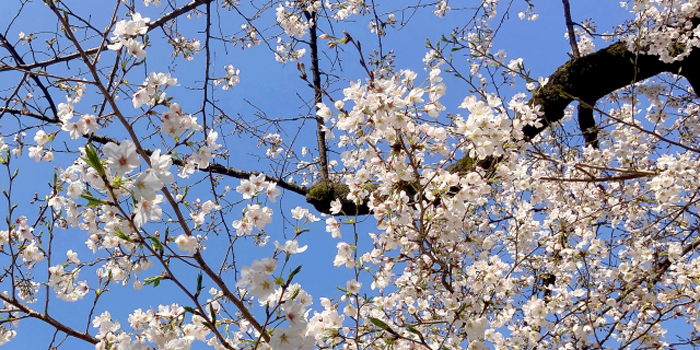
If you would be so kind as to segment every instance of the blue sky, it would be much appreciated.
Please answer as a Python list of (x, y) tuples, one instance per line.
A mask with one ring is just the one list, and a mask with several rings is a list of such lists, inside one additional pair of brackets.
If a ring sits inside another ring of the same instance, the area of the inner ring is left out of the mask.
[[(212, 75), (223, 75), (223, 65), (232, 64), (240, 70), (241, 83), (229, 91), (217, 91), (214, 96), (220, 101), (220, 106), (232, 116), (240, 115), (249, 120), (254, 120), (256, 111), (245, 100), (258, 107), (270, 118), (290, 118), (310, 113), (303, 101), (311, 99), (312, 91), (300, 80), (294, 63), (283, 65), (275, 62), (273, 55), (264, 45), (248, 50), (227, 46), (225, 52), (221, 43), (213, 42), (212, 49), (216, 51)], [(513, 3), (513, 16), (505, 23), (493, 47), (505, 49), (509, 59), (522, 57), (535, 76), (547, 76), (568, 59), (569, 43), (564, 37), (565, 29), (561, 2), (541, 1), (533, 3), (540, 19), (530, 22), (517, 19), (516, 13), (525, 9), (525, 2)], [(297, 279), (314, 298), (314, 308), (320, 308), (318, 297), (338, 295), (337, 286), (345, 287), (345, 281), (353, 277), (350, 270), (331, 267), (336, 253), (335, 241), (325, 230), (322, 222), (306, 226), (312, 230), (299, 238), (300, 243), (308, 245), (308, 252), (292, 258), (283, 276), (298, 265), (304, 266)], [(396, 54), (395, 65), (397, 69), (413, 69), (419, 73), (419, 79), (428, 78), (421, 61), (425, 54), (425, 39), (434, 41), (454, 27), (462, 25), (470, 10), (454, 11), (439, 20), (432, 13), (432, 8), (420, 10), (407, 26), (399, 31), (389, 30), (383, 42), (385, 52), (392, 48)], [(181, 86), (167, 90), (186, 111), (193, 112), (201, 106), (201, 98), (193, 88), (201, 87), (203, 54), (190, 61), (172, 58), (169, 49), (162, 44), (162, 31), (156, 30), (150, 35), (153, 46), (148, 49), (148, 65), (139, 68), (146, 72), (171, 71), (179, 80)], [(96, 316), (106, 309), (126, 327), (128, 314), (136, 308), (146, 308), (176, 302), (187, 305), (181, 294), (165, 282), (157, 288), (146, 287), (141, 291), (134, 291), (131, 287), (111, 286), (111, 292), (105, 293), (96, 308)], [(20, 206), (16, 215), (25, 214), (31, 218), (37, 208), (27, 203), (36, 191), (41, 197), (47, 190), (53, 168), (71, 157), (58, 154), (55, 163), (36, 163), (26, 156), (12, 160), (12, 168), (20, 168), (20, 176), (12, 188)], [(629, 15), (614, 2), (599, 0), (572, 3), (572, 13), (576, 22), (592, 16), (598, 24), (601, 33)], [(234, 135), (226, 139), (231, 158), (225, 164), (238, 169), (264, 171), (268, 170), (266, 163), (251, 155), (264, 155), (264, 149), (258, 148), (258, 142), (244, 136)], [(20, 31), (27, 33), (55, 30), (55, 20), (44, 4), (32, 4), (34, 11), (21, 15), (5, 34), (13, 43)], [(267, 227), (272, 242), (293, 236), (293, 224), (284, 222), (281, 211), (290, 219), (289, 210), (298, 205), (311, 208), (300, 196), (286, 192), (280, 204), (271, 205), (275, 213), (272, 226)], [(94, 290), (84, 300), (70, 304), (58, 301), (52, 296), (50, 311), (63, 322), (82, 330), (94, 296)], [(21, 321), (17, 337), (6, 346), (13, 349), (46, 347), (53, 335), (49, 329), (33, 321)], [(83, 243), (87, 237), (83, 231), (71, 229), (66, 231), (55, 230), (54, 248), (57, 253), (56, 260), (63, 259), (63, 251), (70, 249), (77, 250), (83, 260), (89, 260), (88, 252)], [(345, 30), (362, 43), (365, 56), (375, 47), (377, 40), (367, 29), (368, 18), (357, 16), (354, 23), (338, 25), (337, 32)], [(67, 4), (83, 15), (92, 14), (91, 23), (100, 29), (111, 14), (110, 7), (94, 8), (95, 1), (79, 1), (67, 0)], [(336, 72), (349, 82), (367, 77), (357, 63), (358, 54), (347, 44), (342, 54), (344, 71)], [(273, 246), (257, 247), (247, 241), (235, 247), (239, 265), (249, 265), (252, 260), (270, 256)], [(453, 112), (466, 95), (467, 87), (445, 74), (448, 95), (441, 101)], [(228, 34), (238, 31), (243, 21), (233, 13), (221, 10), (220, 32)], [(293, 149), (298, 153), (303, 145), (315, 148), (314, 124), (305, 124)], [(376, 232), (373, 218), (367, 217), (365, 222), (358, 226), (361, 246), (369, 243), (367, 233)], [(191, 19), (180, 28), (196, 37), (203, 27), (204, 19)], [(15, 14), (15, 4), (0, 8), (0, 28), (8, 28), (9, 19)], [(7, 136), (17, 128), (10, 118), (5, 115), (0, 132)], [(161, 8), (138, 6), (143, 15), (156, 19)], [(89, 279), (91, 287), (96, 287), (94, 268), (85, 268), (80, 277)], [(209, 241), (208, 254), (222, 256), (213, 237)], [(243, 205), (239, 204), (226, 218), (228, 225), (237, 218)], [(206, 186), (200, 186), (197, 193), (190, 193), (189, 197), (207, 199)], [(105, 131), (109, 136), (122, 139), (126, 136), (116, 128)], [(70, 340), (66, 348), (92, 348), (86, 344)], [(263, 15), (262, 23), (274, 22), (274, 10)], [(284, 129), (288, 136), (283, 135), (286, 141), (297, 132), (296, 126)], [(235, 188), (239, 183), (239, 179), (223, 179), (224, 183)], [(141, 277), (158, 274), (160, 270), (155, 266)], [(90, 102), (87, 98), (77, 106), (87, 111)], [(189, 271), (190, 283), (194, 287), (196, 271)], [(343, 229), (344, 241), (350, 241), (351, 232)], [(131, 83), (138, 84), (142, 76), (133, 74)], [(348, 84), (340, 81), (333, 87), (340, 90)], [(112, 56), (108, 53), (102, 64), (108, 66)], [(0, 184), (7, 184), (7, 174), (0, 176)], [(0, 211), (7, 211), (7, 202), (0, 202)], [(505, 95), (525, 90), (521, 85)], [(41, 276), (46, 273), (37, 267), (35, 274)], [(70, 74), (76, 74), (79, 65), (75, 64)], [(62, 94), (54, 94), (57, 101), (62, 102)], [(34, 43), (41, 48), (44, 37)], [(606, 45), (600, 41), (596, 41), (598, 49)], [(308, 52), (303, 62), (309, 67)], [(322, 59), (322, 65), (327, 69), (328, 60)], [(126, 101), (123, 110), (128, 110), (130, 102)], [(233, 276), (230, 272), (227, 276), (233, 285)], [(28, 142), (33, 136), (33, 130), (28, 133)], [(370, 281), (365, 275), (364, 284), (368, 286)], [(251, 10), (243, 4), (242, 12)], [(332, 94), (337, 97), (342, 95), (337, 91)], [(54, 125), (46, 129), (56, 130)]]

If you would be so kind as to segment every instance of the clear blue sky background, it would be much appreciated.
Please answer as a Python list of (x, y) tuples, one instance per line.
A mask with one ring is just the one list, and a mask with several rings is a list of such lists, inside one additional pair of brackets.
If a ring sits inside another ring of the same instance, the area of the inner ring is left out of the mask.
[[(225, 56), (220, 44), (215, 42), (211, 48), (217, 52), (214, 68), (217, 75), (224, 75), (222, 66), (232, 64), (241, 70), (241, 83), (229, 91), (218, 91), (215, 96), (230, 115), (240, 114), (250, 121), (256, 111), (242, 100), (247, 99), (271, 117), (292, 117), (309, 112), (296, 93), (309, 100), (313, 92), (299, 79), (295, 64), (282, 65), (276, 62), (271, 52), (263, 46), (243, 51), (229, 47)], [(568, 59), (569, 44), (564, 37), (565, 29), (562, 5), (559, 1), (533, 1), (540, 19), (533, 22), (518, 20), (517, 13), (525, 9), (525, 2), (515, 1), (512, 16), (504, 25), (493, 47), (507, 50), (508, 60), (522, 57), (535, 76), (547, 76)], [(308, 251), (291, 259), (289, 267), (304, 266), (297, 279), (314, 298), (313, 308), (321, 309), (318, 297), (339, 295), (336, 286), (345, 287), (345, 282), (352, 277), (350, 269), (332, 267), (337, 241), (325, 232), (325, 223), (321, 222), (307, 226), (312, 230), (299, 238), (300, 243), (309, 245)], [(384, 41), (384, 50), (393, 49), (396, 53), (396, 69), (413, 69), (419, 73), (419, 80), (428, 78), (421, 61), (425, 54), (425, 38), (435, 41), (471, 16), (472, 10), (453, 11), (440, 20), (432, 14), (432, 8), (420, 10), (407, 26), (399, 31), (390, 29)], [(145, 309), (175, 302), (187, 305), (180, 292), (173, 289), (171, 283), (165, 282), (158, 288), (145, 287), (143, 291), (135, 291), (130, 287), (111, 286), (112, 291), (104, 295), (97, 306), (95, 316), (107, 310), (127, 328), (127, 316), (137, 308)], [(24, 214), (31, 218), (36, 209), (27, 203), (36, 191), (40, 197), (47, 193), (53, 167), (66, 164), (58, 153), (55, 163), (36, 163), (25, 154), (23, 158), (12, 160), (12, 168), (20, 168), (20, 176), (14, 187), (16, 201), (20, 206), (15, 215)], [(282, 221), (281, 210), (291, 219), (288, 211), (298, 205), (312, 209), (300, 196), (286, 192), (281, 205), (271, 204), (274, 211), (273, 223), (265, 229), (272, 235), (270, 246), (260, 248), (248, 243), (237, 245), (236, 253), (239, 265), (249, 265), (252, 260), (270, 256), (274, 240), (285, 241), (283, 235), (293, 236), (293, 226)], [(203, 53), (191, 62), (177, 58), (173, 75), (179, 79), (181, 87), (168, 89), (168, 93), (189, 112), (199, 109), (201, 96), (185, 88), (201, 86)], [(600, 32), (605, 32), (629, 16), (614, 0), (572, 1), (572, 12), (575, 22), (592, 17), (598, 23)], [(49, 9), (37, 0), (31, 13), (24, 13), (5, 34), (12, 42), (21, 30), (26, 33), (55, 30), (56, 21)], [(94, 295), (93, 291), (78, 303), (67, 303), (56, 300), (52, 291), (50, 311), (61, 321), (80, 330), (84, 329)], [(228, 165), (244, 170), (267, 171), (250, 153), (265, 154), (257, 146), (257, 141), (234, 136), (227, 139), (231, 157)], [(46, 348), (53, 334), (51, 329), (34, 321), (21, 321), (17, 338), (5, 346), (10, 349)], [(74, 228), (66, 231), (56, 230), (54, 265), (69, 248), (78, 251), (82, 260), (89, 261), (91, 256), (83, 243), (87, 238), (86, 233)], [(67, 0), (67, 4), (84, 16), (92, 15), (91, 23), (100, 29), (104, 26), (115, 1), (87, 1)], [(148, 72), (165, 70), (172, 61), (169, 48), (163, 45), (160, 30), (151, 33), (152, 47), (148, 49)], [(370, 18), (355, 16), (357, 23), (339, 25), (337, 31), (347, 30), (362, 43), (365, 55), (373, 49), (377, 41), (366, 27)], [(447, 86), (447, 95), (442, 101), (452, 113), (466, 95), (467, 86), (444, 74)], [(343, 55), (345, 71), (336, 73), (350, 80), (365, 79), (365, 75), (357, 63), (358, 54), (347, 45)], [(222, 32), (228, 34), (238, 30), (243, 21), (234, 13), (221, 10)], [(4, 0), (0, 10), (0, 28), (5, 29), (16, 10), (18, 1)], [(376, 232), (373, 219), (369, 217), (359, 227), (362, 252), (369, 250), (367, 232)], [(163, 8), (139, 6), (142, 15), (156, 19)], [(4, 116), (0, 130), (5, 135), (15, 130), (10, 116)], [(88, 279), (92, 288), (96, 287), (94, 269), (84, 268), (80, 279)], [(89, 349), (91, 345), (69, 339), (66, 349)], [(203, 28), (204, 19), (194, 19), (185, 24), (191, 27), (190, 33)], [(314, 126), (309, 124), (302, 132), (302, 139), (313, 140)], [(214, 239), (210, 239), (207, 254), (218, 254)], [(142, 274), (142, 278), (158, 274), (161, 270), (157, 266)], [(390, 5), (381, 5), (379, 13), (387, 12), (399, 2), (389, 1)], [(77, 110), (89, 111), (89, 99), (77, 104)], [(314, 142), (297, 142), (295, 152), (300, 152), (302, 144), (315, 149)], [(44, 260), (33, 273), (43, 277), (46, 264)], [(274, 22), (274, 11), (269, 11), (262, 22)], [(208, 193), (189, 193), (189, 198), (200, 197), (208, 200)], [(231, 178), (223, 181), (235, 188), (240, 180)], [(351, 242), (351, 231), (343, 230), (343, 240)], [(114, 130), (108, 136), (123, 139), (124, 135)], [(0, 212), (7, 212), (7, 203), (0, 200)], [(0, 185), (7, 184), (7, 174), (1, 174)], [(231, 215), (226, 219), (228, 224), (241, 217)], [(190, 285), (195, 286), (195, 272), (191, 271)], [(12, 80), (1, 83), (2, 88), (12, 86)], [(368, 291), (370, 280), (365, 278), (363, 288)], [(132, 83), (140, 83), (140, 77), (132, 76)], [(122, 110), (133, 111), (127, 101)], [(348, 85), (340, 82), (334, 88), (341, 89)], [(31, 142), (34, 133), (32, 129), (26, 139)], [(507, 95), (525, 90), (520, 86)], [(43, 37), (34, 44), (43, 47)], [(606, 45), (600, 41), (596, 41), (598, 49)], [(107, 65), (112, 60), (103, 58), (102, 64)], [(7, 288), (7, 282), (2, 282), (0, 289)], [(95, 88), (88, 88), (88, 94), (94, 93)], [(309, 66), (308, 54), (303, 60)], [(467, 6), (473, 6), (475, 1), (468, 1)], [(101, 2), (110, 6), (94, 6)], [(216, 259), (211, 259), (212, 265), (217, 266)], [(70, 68), (79, 68), (77, 61)], [(457, 9), (458, 3), (453, 1), (452, 6)], [(2, 256), (3, 266), (8, 259)]]

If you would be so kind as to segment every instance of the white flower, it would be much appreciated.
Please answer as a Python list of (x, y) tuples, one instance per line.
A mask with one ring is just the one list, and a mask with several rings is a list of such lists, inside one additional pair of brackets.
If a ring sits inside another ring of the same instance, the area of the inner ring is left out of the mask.
[(67, 260), (74, 264), (80, 264), (80, 260), (78, 258), (78, 254), (72, 250), (68, 250), (66, 253), (67, 257)]
[(165, 184), (170, 184), (174, 181), (173, 174), (168, 170), (172, 165), (172, 159), (170, 155), (161, 155), (161, 149), (157, 149), (150, 155), (150, 160), (153, 173), (156, 176)]
[(261, 272), (267, 275), (272, 275), (276, 269), (277, 265), (277, 260), (273, 258), (264, 258), (261, 260), (254, 260), (251, 266), (252, 269), (257, 272)]
[(241, 181), (240, 185), (236, 187), (236, 191), (241, 194), (244, 199), (249, 199), (257, 195), (257, 192), (254, 185), (248, 180), (241, 180)]
[(132, 102), (134, 108), (140, 108), (142, 105), (151, 103), (150, 102), (151, 98), (146, 89), (142, 88), (141, 88), (133, 95)]
[(362, 283), (356, 280), (350, 280), (346, 282), (346, 288), (347, 292), (351, 294), (355, 294), (359, 293)]
[(124, 47), (126, 47), (127, 52), (138, 59), (145, 58), (147, 54), (145, 50), (144, 49), (144, 44), (140, 42), (130, 38), (131, 39), (127, 39), (125, 43), (123, 43)]
[(274, 281), (267, 277), (265, 273), (254, 272), (250, 281), (250, 286), (248, 290), (252, 295), (256, 296), (261, 300), (265, 299), (274, 292), (275, 286)]
[(96, 121), (96, 120), (95, 116), (87, 114), (84, 114), (78, 122), (78, 126), (81, 133), (83, 135), (90, 133), (93, 133), (97, 131), (99, 127)]
[(326, 231), (332, 234), (332, 238), (341, 238), (342, 236), (339, 227), (340, 227), (340, 223), (334, 218), (329, 218), (327, 219), (326, 220)]
[(29, 154), (28, 152), (29, 157), (35, 158), (33, 159), (37, 162), (39, 162), (42, 158), (43, 154), (43, 146), (31, 146), (33, 147), (29, 147)]
[(58, 116), (60, 120), (64, 123), (68, 122), (73, 116), (74, 110), (72, 104), (72, 103), (69, 99), (68, 103), (60, 103), (58, 106)]
[(316, 106), (318, 109), (316, 113), (317, 116), (322, 118), (325, 124), (326, 121), (327, 122), (331, 115), (331, 110), (324, 104), (320, 102)]
[(330, 210), (332, 214), (337, 214), (341, 212), (342, 206), (341, 201), (337, 198), (331, 202), (331, 208)]
[(180, 250), (186, 251), (191, 254), (196, 253), (198, 248), (198, 243), (197, 238), (193, 236), (189, 236), (185, 234), (181, 234), (174, 240)]
[(30, 245), (27, 246), (21, 251), (23, 262), (28, 263), (35, 261), (40, 261), (44, 259), (44, 255), (42, 251), (36, 243), (33, 240)]
[(308, 213), (308, 210), (299, 206), (297, 206), (297, 207), (291, 210), (292, 217), (296, 220), (300, 220), (305, 217), (306, 213)]
[(136, 227), (140, 227), (150, 220), (157, 220), (161, 219), (162, 215), (162, 209), (157, 205), (163, 201), (163, 195), (156, 195), (155, 199), (151, 200), (147, 200), (143, 199), (138, 202), (134, 211), (134, 224)]
[(294, 240), (289, 240), (285, 242), (284, 246), (283, 246), (277, 241), (275, 241), (275, 247), (280, 250), (285, 252), (290, 255), (292, 254), (296, 254), (301, 253), (307, 250), (308, 246), (308, 245), (302, 246), (304, 247), (299, 247), (299, 245), (298, 241)]
[(142, 172), (135, 181), (133, 185), (134, 196), (137, 200), (140, 199), (152, 200), (156, 197), (156, 192), (163, 188), (163, 182), (156, 176), (151, 172)]
[(267, 195), (269, 200), (273, 202), (276, 202), (276, 197), (281, 194), (281, 193), (280, 189), (276, 187), (276, 184), (272, 183), (268, 183), (267, 187), (265, 190), (265, 194)]
[(237, 220), (232, 222), (232, 226), (236, 229), (237, 232), (237, 236), (244, 236), (248, 234), (252, 233), (253, 225), (244, 220)]
[(212, 151), (211, 147), (207, 146), (204, 146), (200, 147), (197, 154), (198, 156), (198, 167), (199, 169), (203, 169), (209, 166), (212, 156)]
[(36, 142), (38, 146), (44, 146), (49, 140), (49, 138), (45, 131), (40, 129), (40, 130), (37, 131), (34, 137), (34, 141)]
[(282, 308), (285, 313), (285, 317), (289, 323), (292, 329), (296, 329), (300, 331), (306, 328), (307, 323), (304, 317), (305, 310), (303, 305), (295, 302), (288, 301), (283, 304)]
[(80, 131), (80, 126), (75, 122), (64, 122), (62, 128), (62, 130), (69, 132), (71, 139), (76, 139), (82, 136), (83, 135)]
[(248, 205), (246, 211), (245, 216), (246, 220), (252, 224), (260, 229), (264, 228), (266, 224), (272, 222), (272, 210), (266, 207), (261, 208), (258, 204), (253, 205)]
[(132, 171), (135, 168), (140, 165), (140, 161), (139, 156), (136, 152), (135, 145), (130, 140), (126, 140), (118, 145), (112, 142), (106, 144), (103, 149), (104, 154), (108, 157), (107, 163), (115, 173), (115, 176), (121, 176)]
[(295, 349), (300, 347), (303, 343), (303, 338), (301, 334), (298, 329), (292, 328), (276, 328), (273, 333), (270, 339), (269, 346), (274, 350), (278, 350)]

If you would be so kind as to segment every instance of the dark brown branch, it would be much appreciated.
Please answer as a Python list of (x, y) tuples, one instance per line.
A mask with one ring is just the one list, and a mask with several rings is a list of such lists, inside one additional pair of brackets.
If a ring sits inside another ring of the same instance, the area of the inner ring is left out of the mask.
[[(29, 73), (32, 79), (37, 85), (44, 95), (54, 116), (58, 115), (57, 109), (55, 104), (45, 85), (41, 81), (37, 75)], [(25, 65), (25, 63), (21, 56), (15, 49), (6, 39), (1, 33), (0, 35), (0, 44), (8, 50), (10, 54), (17, 64), (21, 66)]]
[[(15, 66), (0, 66), (0, 72), (19, 69), (24, 71), (28, 71), (39, 68), (44, 68), (59, 63), (70, 61), (76, 59), (81, 58), (81, 52), (74, 52), (74, 53), (63, 56), (29, 64), (22, 64)], [(152, 30), (160, 27), (168, 21), (173, 19), (196, 8), (200, 5), (214, 1), (212, 0), (194, 0), (189, 3), (164, 15), (156, 20), (149, 23), (148, 28), (149, 33)], [(90, 56), (97, 54), (98, 52), (107, 50), (106, 46), (105, 47), (97, 48), (86, 49), (84, 52), (85, 55)]]
[(580, 58), (581, 56), (576, 40), (574, 26), (573, 28), (574, 23), (571, 18), (570, 7), (569, 0), (562, 0), (564, 8), (564, 12), (569, 40), (572, 50), (573, 58)]
[(579, 127), (583, 135), (586, 145), (589, 146), (589, 145), (596, 149), (599, 147), (598, 140), (597, 126), (596, 126), (592, 107), (594, 103), (591, 104), (581, 101), (578, 106), (578, 119)]
[[(586, 56), (572, 59), (557, 69), (549, 78), (549, 83), (538, 89), (529, 103), (534, 106), (540, 105), (544, 114), (540, 117), (541, 127), (527, 126), (523, 129), (526, 140), (531, 140), (551, 125), (561, 120), (564, 116), (566, 107), (572, 102), (577, 101), (589, 109), (590, 113), (585, 110), (579, 120), (586, 142), (594, 146), (597, 142), (597, 135), (591, 107), (586, 101), (595, 101), (621, 88), (662, 73), (680, 74), (686, 78), (696, 91), (700, 91), (700, 49), (693, 50), (690, 55), (681, 61), (670, 63), (663, 63), (658, 56), (633, 52), (627, 49), (626, 44), (619, 42)], [(320, 183), (309, 188), (307, 201), (313, 204), (321, 212), (327, 213), (331, 202), (338, 197), (342, 201), (349, 190), (346, 185)], [(477, 162), (466, 156), (445, 169), (452, 172), (466, 173), (478, 166), (488, 169), (496, 160), (488, 159)], [(355, 213), (357, 210), (346, 210), (344, 201), (343, 204), (345, 213)], [(367, 207), (363, 202), (362, 207)]]
[(193, 0), (185, 5), (166, 14), (154, 21), (149, 23), (148, 28), (148, 32), (156, 28), (161, 26), (167, 22), (177, 17), (194, 9), (200, 5), (209, 3), (214, 0)]
[[(304, 13), (307, 20), (313, 22), (309, 29), (310, 37), (309, 46), (310, 46), (312, 78), (314, 91), (314, 104), (316, 113), (319, 109), (318, 104), (322, 103), (323, 92), (321, 84), (320, 70), (319, 65), (318, 48), (317, 17), (315, 12), (309, 12), (305, 11)], [(327, 153), (326, 144), (326, 134), (324, 128), (324, 121), (322, 117), (316, 115), (317, 133), (317, 140), (319, 156), (319, 167), (322, 181), (329, 181)]]
[(100, 341), (98, 339), (86, 333), (83, 333), (69, 327), (63, 323), (44, 313), (42, 313), (30, 308), (7, 295), (0, 294), (0, 299), (16, 308), (21, 312), (25, 314), (29, 317), (38, 319), (52, 326), (57, 330), (62, 332), (69, 336), (86, 341), (90, 343), (95, 344)]
[[(213, 164), (200, 170), (204, 172), (210, 172), (241, 179), (247, 179), (252, 175), (258, 175), (262, 172), (254, 171), (245, 171), (219, 164)], [(266, 181), (274, 183), (281, 188), (288, 190), (303, 196), (307, 196), (308, 188), (285, 181), (281, 178), (265, 175)], [(0, 108), (0, 113), (8, 113), (20, 116), (27, 116), (50, 123), (60, 123), (59, 119), (49, 117), (23, 109)], [(110, 142), (120, 144), (117, 139), (112, 138), (95, 134), (89, 134), (82, 137), (100, 144), (106, 144)], [(179, 166), (186, 166), (186, 161), (176, 157), (172, 157), (173, 164)], [(147, 149), (143, 150), (149, 157), (153, 152), (153, 150)]]
[[(580, 129), (584, 137), (585, 143), (597, 149), (598, 148), (597, 133), (592, 105), (593, 107), (597, 101), (586, 101), (578, 104), (578, 118)], [(581, 54), (576, 40), (576, 36), (574, 28), (574, 22), (572, 21), (569, 0), (562, 0), (563, 3), (566, 25), (569, 38), (569, 42), (572, 49), (572, 56), (575, 60), (581, 58)]]
[(565, 108), (573, 101), (595, 101), (623, 87), (665, 72), (679, 74), (685, 77), (696, 91), (700, 91), (700, 49), (694, 49), (690, 55), (681, 61), (670, 63), (663, 63), (658, 56), (633, 52), (628, 50), (625, 43), (618, 42), (594, 53), (577, 59), (573, 59), (557, 69), (549, 78), (549, 82), (538, 90), (530, 101), (531, 105), (541, 105), (544, 115), (540, 119), (542, 127), (526, 126), (524, 132), (526, 139), (532, 139), (552, 124), (557, 122), (564, 117)]

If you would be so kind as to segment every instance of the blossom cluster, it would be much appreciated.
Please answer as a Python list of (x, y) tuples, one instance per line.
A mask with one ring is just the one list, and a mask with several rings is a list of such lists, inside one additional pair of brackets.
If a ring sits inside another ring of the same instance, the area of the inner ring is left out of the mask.
[[(19, 319), (48, 317), (29, 308), (40, 300), (76, 302), (94, 296), (93, 329), (83, 335), (103, 350), (188, 349), (196, 347), (287, 350), (320, 348), (467, 349), (644, 347), (668, 348), (673, 319), (686, 319), (690, 345), (700, 331), (700, 258), (696, 252), (698, 224), (700, 105), (694, 92), (674, 79), (645, 80), (616, 92), (596, 105), (599, 145), (581, 143), (581, 134), (569, 123), (574, 108), (564, 109), (562, 123), (546, 123), (542, 107), (530, 102), (549, 79), (530, 77), (522, 59), (506, 60), (506, 52), (493, 50), (499, 1), (483, 0), (474, 21), (429, 47), (424, 57), (425, 77), (412, 70), (398, 70), (382, 56), (363, 66), (368, 79), (350, 81), (343, 90), (323, 90), (323, 101), (309, 104), (311, 115), (299, 119), (317, 121), (331, 150), (329, 162), (297, 160), (292, 148), (300, 137), (281, 138), (287, 130), (236, 123), (234, 132), (250, 127), (280, 178), (256, 172), (230, 171), (217, 161), (236, 161), (233, 147), (225, 149), (231, 130), (224, 111), (203, 112), (202, 124), (164, 93), (178, 82), (167, 73), (150, 73), (128, 101), (109, 101), (144, 109), (134, 115), (114, 109), (130, 139), (92, 138), (90, 143), (76, 150), (73, 164), (56, 166), (49, 194), (31, 200), (41, 210), (36, 221), (9, 211), (8, 228), (0, 231), (0, 250), (11, 259), (4, 274), (11, 288), (0, 294), (3, 303), (0, 346), (14, 337)], [(622, 37), (634, 51), (658, 55), (665, 63), (681, 60), (698, 45), (698, 30), (693, 25), (700, 2), (661, 1), (625, 1), (637, 17)], [(274, 18), (293, 43), (278, 42), (275, 57), (282, 62), (301, 58), (303, 40), (318, 13), (336, 22), (371, 12), (370, 30), (381, 36), (383, 25), (398, 23), (395, 14), (378, 14), (365, 1), (287, 1), (275, 9)], [(59, 127), (38, 126), (28, 155), (36, 161), (54, 159), (52, 144), (58, 136), (68, 143), (119, 124), (105, 113), (95, 116), (73, 110), (86, 91), (84, 82), (72, 86), (64, 81), (55, 83), (70, 96), (56, 107)], [(302, 267), (290, 268), (301, 255), (314, 251), (306, 232), (324, 230), (336, 247), (328, 261), (343, 279), (336, 295), (315, 298), (296, 279)], [(284, 233), (272, 228), (274, 203), (282, 208), (280, 186), (301, 193), (311, 190), (295, 185), (303, 175), (302, 187), (319, 178), (348, 188), (322, 215), (299, 205), (287, 213)], [(177, 287), (186, 302), (137, 308), (122, 323), (96, 303), (104, 294), (128, 285), (136, 289)], [(143, 38), (151, 20), (133, 12), (129, 20), (115, 21), (110, 50), (125, 47), (133, 57), (145, 59)], [(59, 229), (76, 228), (92, 258), (70, 249), (57, 260)], [(199, 49), (199, 41), (178, 35), (173, 41), (187, 59)], [(227, 90), (240, 82), (238, 69), (229, 64), (224, 78), (212, 80)], [(472, 93), (448, 91), (447, 70), (471, 86)], [(594, 51), (593, 36), (579, 29), (575, 34), (582, 55)], [(265, 257), (255, 259), (241, 253), (248, 242), (263, 247), (274, 241)], [(525, 92), (511, 94), (487, 86), (502, 76), (504, 86), (522, 83)], [(450, 2), (440, 0), (429, 6), (437, 17), (450, 16)], [(465, 71), (446, 52), (469, 49)], [(0, 136), (0, 161), (10, 170), (9, 146)], [(127, 59), (118, 86), (125, 85), (127, 72), (145, 61)], [(26, 133), (17, 131), (12, 152), (20, 156)], [(238, 186), (226, 186), (219, 172), (241, 178)], [(526, 140), (523, 129), (544, 127), (548, 130)], [(263, 34), (245, 24), (251, 43)], [(536, 20), (538, 15), (529, 7), (518, 17)], [(221, 7), (236, 10), (237, 2), (226, 0)], [(144, 6), (161, 4), (159, 0), (144, 0)], [(313, 152), (305, 145), (301, 157)], [(209, 261), (223, 256), (217, 267)], [(211, 195), (200, 198), (202, 187)], [(361, 221), (375, 220), (374, 228)], [(331, 174), (319, 174), (324, 165)]]
[(147, 33), (148, 31), (148, 23), (150, 22), (150, 18), (141, 16), (140, 13), (131, 13), (131, 20), (122, 20), (116, 23), (113, 32), (114, 35), (111, 39), (112, 43), (108, 45), (108, 48), (112, 50), (120, 50), (123, 46), (129, 54), (136, 58), (141, 59), (146, 57), (146, 52), (144, 49), (144, 43), (138, 40), (138, 37)]
[[(629, 50), (635, 52), (637, 51), (658, 56), (663, 62), (670, 63), (681, 60), (689, 55), (693, 49), (700, 47), (700, 29), (694, 24), (697, 12), (700, 7), (700, 2), (693, 0), (676, 2), (642, 1), (634, 1), (629, 11), (634, 14), (635, 18), (630, 25), (630, 33), (626, 33), (620, 38), (626, 43)], [(627, 8), (627, 2), (620, 5)]]
[(177, 84), (177, 79), (171, 77), (169, 73), (151, 73), (139, 88), (137, 92), (133, 94), (132, 102), (134, 108), (141, 108), (144, 104), (147, 105), (152, 106), (165, 100), (165, 92), (161, 91), (161, 87), (166, 88), (169, 86), (173, 86)]

